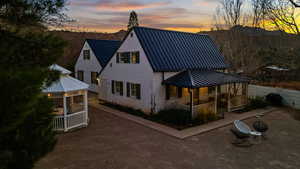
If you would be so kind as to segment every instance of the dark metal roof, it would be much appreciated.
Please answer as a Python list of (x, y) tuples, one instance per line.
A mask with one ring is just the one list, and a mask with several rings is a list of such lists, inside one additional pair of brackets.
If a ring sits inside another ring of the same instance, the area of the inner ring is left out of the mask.
[(163, 82), (163, 84), (173, 85), (175, 86), (189, 88), (196, 88), (213, 86), (225, 84), (236, 83), (248, 83), (249, 79), (248, 78), (237, 75), (224, 73), (221, 72), (211, 71), (191, 70), (188, 70), (171, 77)]
[(228, 67), (223, 56), (221, 55), (212, 39), (207, 35), (191, 33), (163, 30), (141, 27), (133, 27), (134, 30), (145, 52), (152, 67), (155, 72), (164, 72), (162, 71), (170, 72), (181, 71), (191, 69), (223, 69)]
[(86, 40), (89, 45), (93, 51), (99, 62), (102, 67), (103, 67), (108, 63), (110, 59), (121, 44), (121, 41), (107, 40), (100, 40), (88, 39)]

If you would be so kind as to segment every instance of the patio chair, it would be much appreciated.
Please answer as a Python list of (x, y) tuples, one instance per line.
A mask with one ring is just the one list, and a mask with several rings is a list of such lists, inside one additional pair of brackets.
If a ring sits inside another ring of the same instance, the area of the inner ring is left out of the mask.
[(250, 140), (251, 136), (257, 137), (262, 135), (261, 134), (260, 132), (252, 131), (248, 125), (243, 122), (239, 120), (235, 120), (234, 123), (234, 129), (231, 129), (231, 132), (236, 136), (236, 140), (231, 144), (233, 144), (237, 146), (246, 147), (252, 146), (253, 145), (252, 142), (250, 142), (249, 138)]

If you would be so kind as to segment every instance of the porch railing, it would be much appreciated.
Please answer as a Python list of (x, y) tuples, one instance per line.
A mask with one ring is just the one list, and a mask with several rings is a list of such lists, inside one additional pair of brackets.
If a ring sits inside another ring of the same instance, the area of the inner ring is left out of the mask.
[[(82, 111), (77, 113), (66, 115), (66, 123), (65, 123), (64, 119), (65, 120), (64, 116), (55, 116), (53, 122), (53, 129), (57, 131), (67, 131), (74, 128), (87, 125), (87, 115), (86, 111)], [(66, 126), (64, 125), (66, 124)]]

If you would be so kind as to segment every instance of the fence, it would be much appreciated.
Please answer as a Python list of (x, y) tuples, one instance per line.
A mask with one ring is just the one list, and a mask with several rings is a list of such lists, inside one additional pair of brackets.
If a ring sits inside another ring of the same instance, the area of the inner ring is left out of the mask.
[(249, 85), (249, 89), (248, 93), (250, 97), (260, 96), (262, 97), (267, 95), (270, 93), (275, 93), (281, 95), (283, 98), (283, 104), (289, 106), (294, 107), (292, 108), (300, 109), (300, 91), (286, 89), (269, 87), (254, 85)]

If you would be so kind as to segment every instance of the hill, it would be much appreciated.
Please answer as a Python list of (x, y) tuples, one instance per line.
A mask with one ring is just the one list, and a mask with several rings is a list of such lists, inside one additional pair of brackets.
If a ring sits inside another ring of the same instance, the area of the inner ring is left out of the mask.
[[(297, 65), (299, 57), (297, 55), (293, 56), (296, 50), (294, 49), (300, 49), (300, 38), (297, 36), (288, 34), (278, 31), (269, 31), (262, 29), (249, 27), (237, 26), (229, 30), (210, 31), (202, 32), (211, 36), (217, 44), (220, 50), (234, 70), (248, 73), (253, 71), (262, 66), (269, 64), (280, 64), (291, 69), (300, 68), (300, 65)], [(63, 57), (59, 59), (57, 63), (68, 68), (68, 69), (73, 70), (75, 61), (79, 54), (85, 39), (94, 39), (117, 40), (122, 40), (126, 34), (126, 31), (122, 30), (115, 33), (101, 33), (79, 32), (58, 31), (54, 31), (55, 34), (61, 37), (70, 44), (66, 47)]]

